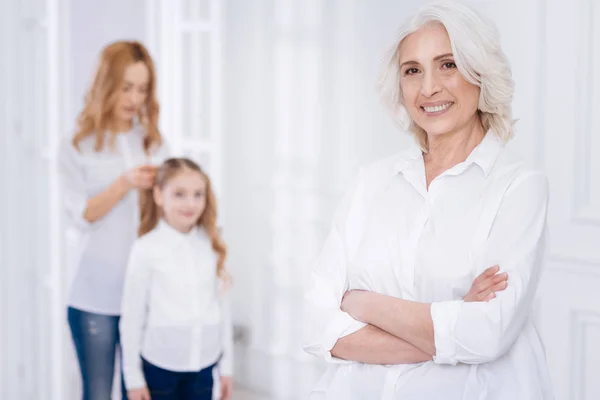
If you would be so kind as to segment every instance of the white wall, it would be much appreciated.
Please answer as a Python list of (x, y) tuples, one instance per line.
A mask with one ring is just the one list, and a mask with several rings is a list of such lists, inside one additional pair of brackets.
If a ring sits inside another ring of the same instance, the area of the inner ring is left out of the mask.
[(1, 50), (3, 55), (0, 83), (1, 124), (0, 171), (2, 194), (0, 213), (0, 320), (2, 324), (0, 331), (0, 397), (10, 399), (62, 398), (62, 341), (61, 318), (61, 280), (59, 226), (60, 222), (56, 212), (58, 201), (56, 185), (54, 146), (64, 120), (65, 108), (58, 93), (65, 82), (63, 36), (64, 17), (62, 3), (54, 0), (11, 0), (0, 2)]
[(70, 12), (69, 25), (70, 37), (70, 66), (72, 73), (72, 111), (76, 116), (83, 104), (83, 99), (93, 76), (100, 52), (104, 46), (113, 41), (120, 40), (139, 40), (144, 42), (146, 37), (146, 0), (105, 0), (101, 1), (87, 0), (69, 0)]

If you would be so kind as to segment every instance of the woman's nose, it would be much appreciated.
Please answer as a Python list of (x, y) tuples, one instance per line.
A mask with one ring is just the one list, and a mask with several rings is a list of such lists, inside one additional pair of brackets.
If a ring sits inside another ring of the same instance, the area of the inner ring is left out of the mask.
[(431, 97), (435, 94), (440, 91), (439, 84), (434, 73), (430, 72), (426, 72), (423, 74), (423, 78), (421, 82), (420, 94), (426, 97)]

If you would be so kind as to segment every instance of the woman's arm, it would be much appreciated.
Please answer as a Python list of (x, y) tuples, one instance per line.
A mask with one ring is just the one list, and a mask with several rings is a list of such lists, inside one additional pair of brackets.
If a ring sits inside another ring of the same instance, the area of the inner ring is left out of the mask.
[(345, 298), (342, 308), (361, 321), (378, 327), (386, 332), (407, 342), (414, 346), (431, 358), (435, 355), (433, 324), (430, 313), (430, 304), (420, 303), (366, 291), (351, 291)]
[(86, 222), (91, 223), (95, 222), (107, 214), (116, 204), (120, 202), (130, 189), (129, 183), (125, 175), (120, 176), (114, 181), (103, 191), (97, 195), (88, 199), (85, 206), (85, 210), (83, 216)]
[(157, 169), (155, 165), (142, 165), (133, 168), (117, 178), (109, 187), (99, 194), (91, 198), (87, 202), (84, 217), (88, 222), (93, 223), (105, 215), (132, 189), (141, 189), (139, 190), (149, 189), (153, 186)]
[(409, 342), (428, 354), (434, 356), (434, 361), (441, 364), (472, 363), (488, 362), (496, 359), (506, 352), (514, 342), (529, 314), (539, 281), (543, 257), (548, 197), (548, 182), (541, 174), (529, 174), (513, 184), (502, 203), (487, 241), (484, 262), (497, 264), (511, 277), (507, 287), (494, 299), (488, 302), (447, 301), (430, 304), (419, 303), (368, 292), (351, 293), (345, 300), (345, 309), (361, 321), (374, 325)]
[(346, 223), (350, 209), (359, 207), (363, 194), (360, 176), (346, 195), (336, 213), (331, 231), (311, 273), (310, 285), (305, 294), (305, 314), (306, 328), (304, 344), (305, 351), (323, 358), (327, 361), (335, 363), (343, 363), (360, 362), (376, 364), (405, 364), (431, 360), (431, 356), (428, 356), (414, 346), (378, 328), (358, 321), (340, 308), (342, 298), (348, 287), (346, 270), (347, 266), (346, 246), (343, 237)]
[(344, 238), (345, 227), (351, 209), (358, 207), (363, 196), (360, 174), (343, 199), (334, 216), (332, 227), (322, 250), (311, 271), (305, 295), (304, 312), (304, 331), (303, 346), (305, 351), (334, 363), (350, 363), (354, 361), (351, 357), (344, 359), (336, 357), (330, 352), (339, 340), (365, 327), (365, 324), (356, 320), (340, 309), (341, 300), (348, 288), (347, 273), (347, 256)]
[[(355, 333), (339, 339), (331, 351), (337, 358), (375, 364), (403, 364), (428, 361), (432, 359), (432, 354), (428, 354), (415, 346), (383, 330), (372, 325), (368, 325)], [(497, 292), (503, 291), (506, 287), (507, 274), (497, 274), (499, 267), (494, 266), (489, 268), (476, 278), (464, 299), (465, 302), (484, 301), (492, 300)], [(351, 312), (348, 308), (359, 312), (361, 304), (367, 303), (359, 299), (358, 307), (349, 304), (356, 293), (369, 295), (367, 291), (349, 291), (342, 301), (342, 309)], [(379, 311), (380, 307), (373, 307)]]
[(86, 191), (83, 169), (77, 161), (77, 151), (69, 141), (65, 141), (59, 151), (59, 162), (58, 166), (59, 178), (63, 192), (67, 215), (73, 224), (84, 230), (90, 228), (92, 224), (104, 216), (117, 205), (132, 188), (144, 189), (149, 188), (153, 185), (156, 171), (156, 166), (146, 165), (133, 168), (117, 178), (104, 190), (95, 196), (89, 198)]
[(331, 350), (331, 354), (335, 357), (340, 359), (371, 364), (391, 365), (417, 363), (421, 362), (430, 361), (432, 357), (411, 344), (399, 338), (372, 325), (368, 325), (347, 336), (340, 338)]

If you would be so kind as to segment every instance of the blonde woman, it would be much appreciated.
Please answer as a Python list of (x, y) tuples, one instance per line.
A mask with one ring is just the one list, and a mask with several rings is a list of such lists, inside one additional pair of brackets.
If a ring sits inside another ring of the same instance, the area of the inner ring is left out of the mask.
[(445, 2), (426, 5), (404, 26), (394, 46), (381, 83), (381, 93), (386, 104), (416, 140), (408, 150), (363, 168), (335, 217), (332, 231), (312, 273), (312, 285), (306, 294), (309, 325), (304, 349), (329, 361), (329, 368), (312, 392), (311, 399), (382, 399), (457, 400), (461, 399), (544, 400), (553, 398), (543, 344), (534, 322), (533, 304), (542, 271), (548, 200), (548, 182), (542, 173), (534, 171), (513, 157), (504, 145), (513, 135), (511, 106), (514, 85), (495, 25), (461, 3)]
[(130, 248), (135, 239), (139, 223), (138, 191), (153, 187), (157, 164), (166, 158), (166, 148), (158, 129), (159, 107), (156, 98), (156, 78), (153, 61), (142, 43), (121, 41), (110, 44), (103, 49), (92, 85), (86, 97), (85, 105), (78, 118), (77, 130), (73, 137), (63, 143), (59, 155), (59, 173), (64, 196), (64, 204), (69, 223), (80, 231), (78, 247), (74, 255), (75, 271), (68, 299), (68, 319), (82, 375), (84, 400), (105, 400), (110, 398), (116, 351), (119, 343), (118, 325), (124, 276)]

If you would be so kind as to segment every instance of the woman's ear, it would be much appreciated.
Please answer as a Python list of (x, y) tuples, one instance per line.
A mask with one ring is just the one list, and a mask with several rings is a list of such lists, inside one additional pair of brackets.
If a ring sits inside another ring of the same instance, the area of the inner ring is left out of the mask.
[(160, 207), (164, 206), (163, 205), (163, 194), (161, 190), (158, 186), (159, 185), (155, 185), (153, 188), (153, 197), (156, 204)]

